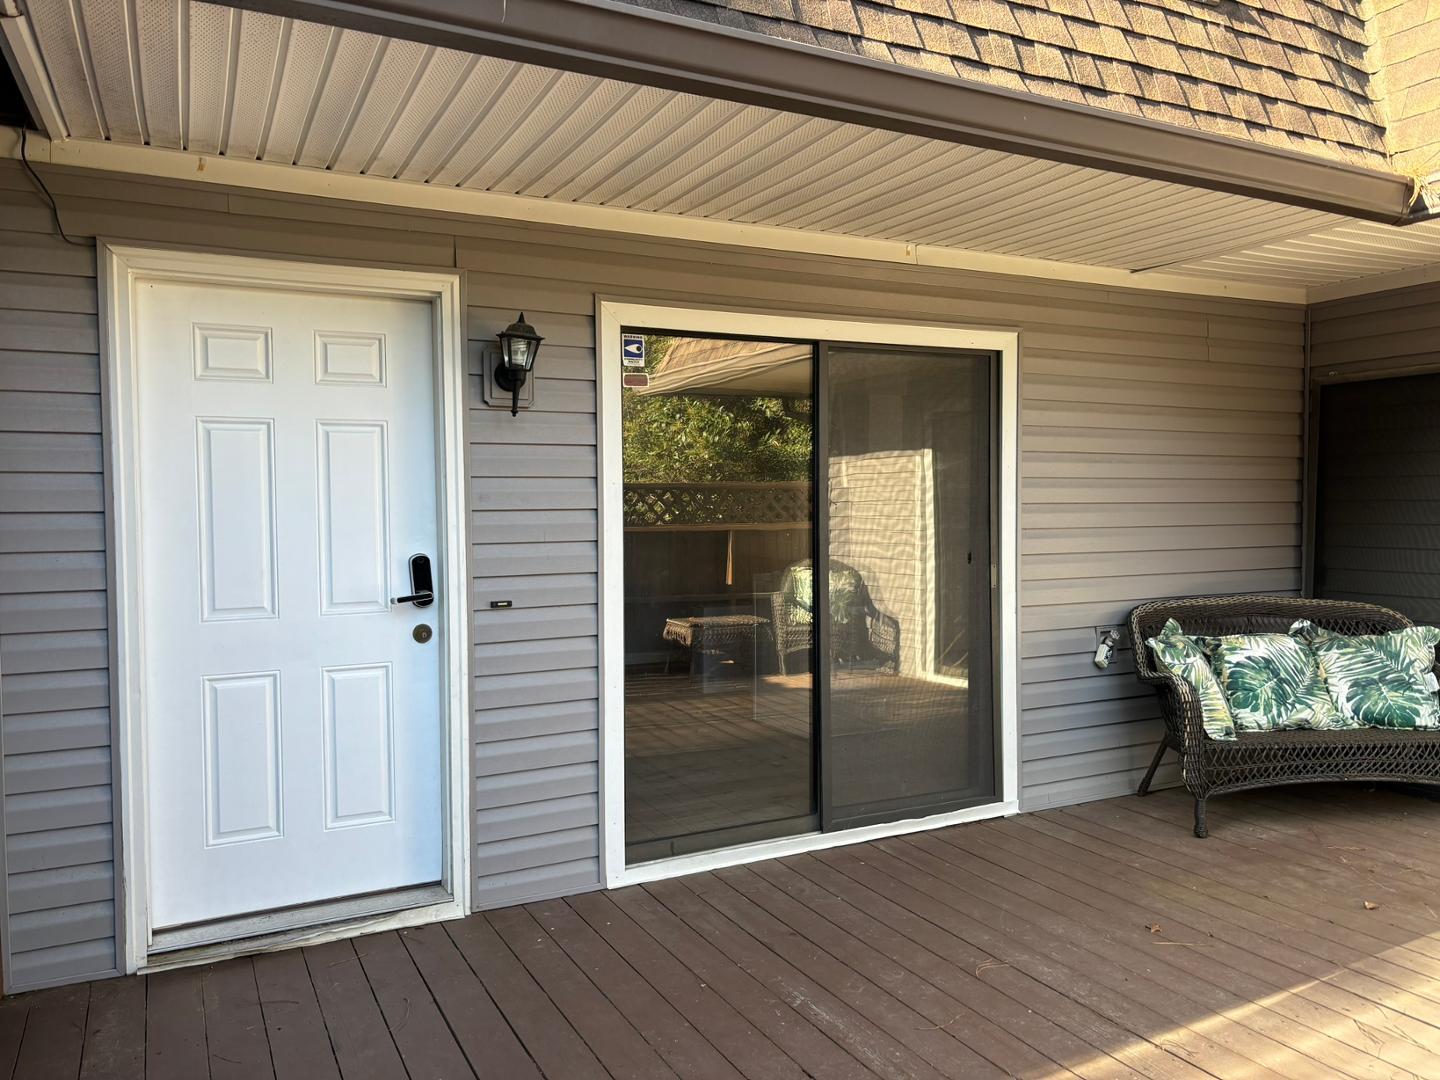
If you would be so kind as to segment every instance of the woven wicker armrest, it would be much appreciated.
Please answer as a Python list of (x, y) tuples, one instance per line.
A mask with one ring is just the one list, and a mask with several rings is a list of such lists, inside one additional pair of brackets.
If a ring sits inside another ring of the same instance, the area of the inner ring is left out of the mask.
[(899, 671), (901, 625), (898, 619), (879, 610), (871, 603), (867, 610), (869, 626), (870, 647), (878, 657), (883, 658), (887, 667), (894, 673)]
[(1128, 627), (1133, 651), (1136, 676), (1142, 682), (1156, 686), (1169, 736), (1186, 754), (1201, 752), (1206, 738), (1201, 706), (1197, 692), (1188, 682), (1156, 664), (1153, 652), (1145, 641), (1159, 631), (1159, 626), (1154, 624), (1154, 610), (1160, 605), (1143, 605), (1131, 612)]
[(1182, 678), (1163, 672), (1155, 681), (1159, 690), (1163, 717), (1169, 734), (1183, 750), (1188, 759), (1197, 767), (1201, 764), (1206, 743), (1210, 741), (1204, 727), (1202, 708), (1198, 693), (1192, 685)]

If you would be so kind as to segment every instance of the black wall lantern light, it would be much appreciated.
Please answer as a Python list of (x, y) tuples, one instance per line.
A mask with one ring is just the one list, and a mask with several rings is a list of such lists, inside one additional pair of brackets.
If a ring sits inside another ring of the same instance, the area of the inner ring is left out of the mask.
[(494, 380), (497, 388), (510, 392), (512, 396), (511, 411), (513, 416), (518, 415), (520, 389), (524, 386), (531, 371), (543, 339), (525, 319), (522, 311), (518, 318), (497, 335), (500, 347), (500, 355), (494, 371)]

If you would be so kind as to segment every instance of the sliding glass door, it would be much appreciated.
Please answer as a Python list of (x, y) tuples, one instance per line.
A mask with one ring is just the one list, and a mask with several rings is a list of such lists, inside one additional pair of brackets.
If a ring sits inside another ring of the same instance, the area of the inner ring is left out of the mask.
[(625, 660), (626, 857), (628, 864), (790, 835), (932, 814), (996, 799), (993, 608), (996, 359), (992, 354), (702, 336), (637, 330), (625, 332), (626, 373), (622, 392)]
[(811, 343), (737, 340), (637, 333), (625, 335), (631, 362), (622, 396), (624, 493), (626, 834), (627, 862), (642, 861), (816, 830), (811, 626), (797, 618), (776, 620), (776, 598), (793, 589), (797, 568), (813, 556), (814, 353)]

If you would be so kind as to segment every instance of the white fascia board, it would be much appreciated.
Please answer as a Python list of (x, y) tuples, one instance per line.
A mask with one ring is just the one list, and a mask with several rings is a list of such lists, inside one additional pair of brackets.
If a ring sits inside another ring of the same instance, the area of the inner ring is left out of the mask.
[[(32, 139), (28, 156), (54, 165), (348, 201), (395, 209), (413, 209), (776, 251), (933, 267), (1154, 292), (1223, 297), (1301, 305), (1308, 299), (1304, 287), (1232, 282), (1207, 277), (1146, 272), (885, 240), (547, 200), (508, 194), (440, 187), (409, 181), (350, 175), (290, 165), (80, 139), (50, 140)], [(19, 156), (13, 130), (0, 128), (0, 155)]]

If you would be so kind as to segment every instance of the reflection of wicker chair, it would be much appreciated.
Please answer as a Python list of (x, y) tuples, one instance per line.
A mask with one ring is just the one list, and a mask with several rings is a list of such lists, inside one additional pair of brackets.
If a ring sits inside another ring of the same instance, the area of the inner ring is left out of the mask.
[[(845, 563), (833, 560), (830, 564), (830, 638), (828, 645), (831, 661), (838, 664), (873, 665), (875, 669), (899, 673), (900, 625), (897, 619), (878, 610), (860, 573)], [(789, 659), (794, 653), (811, 649), (813, 633), (813, 572), (809, 559), (789, 566), (783, 575), (779, 590), (772, 595), (772, 626), (780, 673), (789, 674)]]

